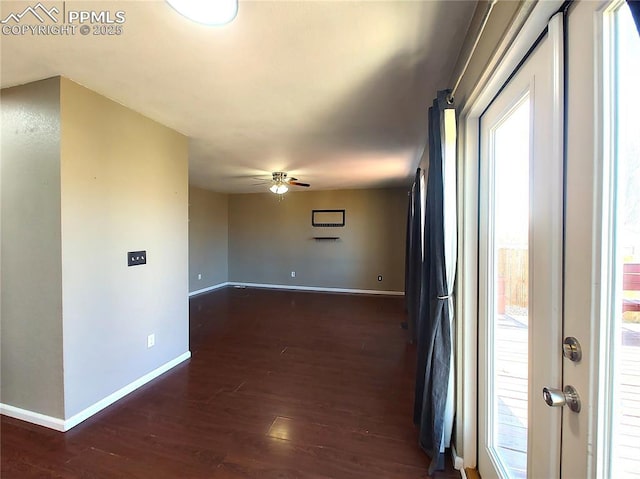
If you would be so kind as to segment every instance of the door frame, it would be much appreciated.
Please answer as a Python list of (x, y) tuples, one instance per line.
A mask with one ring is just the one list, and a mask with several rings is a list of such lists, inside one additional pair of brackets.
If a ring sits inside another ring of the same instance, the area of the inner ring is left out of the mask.
[[(462, 462), (465, 468), (477, 468), (478, 436), (478, 288), (479, 190), (480, 118), (482, 114), (527, 54), (547, 25), (549, 20), (563, 6), (561, 0), (542, 2), (524, 3), (464, 106), (459, 117), (458, 171), (462, 172), (458, 179), (459, 203), (459, 230), (466, 232), (457, 239), (459, 252), (456, 315), (459, 320), (456, 337), (457, 350), (456, 359), (456, 369), (458, 373), (456, 378), (457, 404), (456, 434), (458, 451), (454, 451), (456, 463)], [(554, 101), (554, 109), (559, 109), (560, 118), (563, 118), (563, 102), (560, 97), (559, 103)], [(554, 110), (554, 118), (559, 113)]]

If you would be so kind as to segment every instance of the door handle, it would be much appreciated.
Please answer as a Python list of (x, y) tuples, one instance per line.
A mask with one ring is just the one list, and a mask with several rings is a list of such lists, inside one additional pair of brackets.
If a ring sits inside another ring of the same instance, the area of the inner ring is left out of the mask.
[(568, 385), (563, 390), (545, 387), (543, 389), (543, 397), (548, 406), (555, 407), (561, 407), (567, 405), (571, 411), (578, 413), (581, 409), (581, 401), (576, 389), (572, 386)]

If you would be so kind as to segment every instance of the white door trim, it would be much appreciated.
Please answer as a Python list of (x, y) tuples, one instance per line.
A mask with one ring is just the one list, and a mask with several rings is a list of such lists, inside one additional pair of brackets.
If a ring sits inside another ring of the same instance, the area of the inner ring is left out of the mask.
[(478, 377), (477, 365), (478, 287), (477, 281), (478, 265), (478, 227), (479, 133), (479, 118), (546, 26), (552, 15), (559, 10), (563, 2), (559, 0), (536, 2), (521, 28), (511, 28), (502, 44), (510, 45), (496, 66), (490, 62), (478, 83), (483, 83), (483, 79), (489, 76), (481, 90), (474, 90), (460, 115), (459, 134), (462, 152), (459, 156), (458, 170), (461, 174), (460, 229), (465, 235), (460, 235), (459, 246), (458, 298), (456, 315), (459, 319), (457, 330), (457, 432), (457, 448), (462, 450), (464, 467), (477, 468), (477, 454), (478, 434), (477, 425), (478, 413), (477, 409)]

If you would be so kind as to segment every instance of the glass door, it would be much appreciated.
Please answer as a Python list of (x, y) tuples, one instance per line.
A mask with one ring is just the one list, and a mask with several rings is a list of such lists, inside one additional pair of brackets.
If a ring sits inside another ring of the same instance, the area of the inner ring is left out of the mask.
[(564, 360), (564, 383), (574, 385), (581, 393), (585, 415), (564, 414), (563, 423), (562, 477), (625, 478), (640, 477), (640, 111), (640, 97), (637, 86), (640, 75), (640, 38), (626, 1), (577, 2), (568, 17), (568, 69), (573, 72), (568, 81), (566, 240), (565, 335), (576, 336), (582, 345), (583, 354), (579, 361)]
[(555, 57), (562, 49), (561, 18), (553, 17), (546, 34), (480, 118), (481, 152), (480, 162), (479, 327), (479, 442), (478, 467), (482, 478), (553, 478), (559, 475), (561, 410), (547, 407), (542, 399), (542, 389), (549, 384), (561, 385), (561, 364), (557, 346), (561, 343), (562, 309), (562, 230), (563, 215), (562, 101), (562, 72)]
[(613, 54), (609, 59), (608, 71), (614, 91), (609, 117), (605, 119), (605, 128), (609, 128), (613, 154), (608, 160), (612, 167), (614, 188), (610, 200), (615, 206), (610, 225), (612, 248), (609, 268), (610, 272), (608, 326), (611, 338), (609, 360), (611, 365), (608, 380), (610, 396), (619, 400), (611, 402), (607, 423), (611, 428), (609, 434), (612, 439), (608, 453), (610, 477), (640, 477), (640, 134), (640, 95), (637, 88), (637, 82), (640, 78), (640, 38), (628, 6), (626, 3), (615, 6), (609, 14), (609, 40), (613, 48)]

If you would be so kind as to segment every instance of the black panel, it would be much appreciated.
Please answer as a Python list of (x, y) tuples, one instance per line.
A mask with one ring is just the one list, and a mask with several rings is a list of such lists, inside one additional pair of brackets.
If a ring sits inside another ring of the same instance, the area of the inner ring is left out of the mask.
[(146, 251), (136, 251), (132, 252), (128, 252), (128, 266), (132, 266), (146, 264), (146, 262), (147, 256)]
[(312, 227), (345, 227), (345, 210), (341, 209), (331, 210), (328, 209), (324, 210), (312, 210)]

